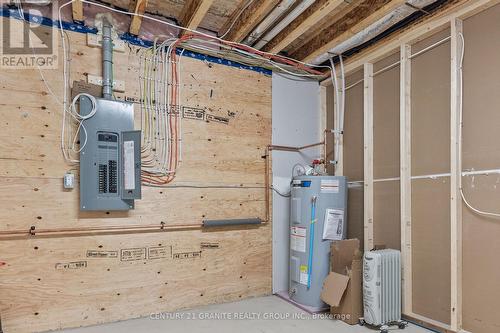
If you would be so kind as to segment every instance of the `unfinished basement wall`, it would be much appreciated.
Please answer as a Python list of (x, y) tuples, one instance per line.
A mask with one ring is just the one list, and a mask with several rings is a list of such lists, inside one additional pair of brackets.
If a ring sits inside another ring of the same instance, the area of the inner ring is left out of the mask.
[[(466, 4), (455, 14), (447, 14), (418, 26), (417, 32), (410, 30), (394, 36), (371, 51), (346, 62), (350, 77), (362, 78), (361, 66), (365, 63), (373, 63), (375, 73), (373, 83), (374, 161), (374, 243), (378, 244), (377, 234), (385, 233), (383, 224), (397, 216), (393, 210), (377, 214), (377, 206), (388, 203), (377, 189), (380, 184), (378, 177), (398, 178), (396, 150), (391, 151), (398, 143), (396, 122), (401, 114), (407, 110), (404, 105), (397, 106), (397, 97), (401, 84), (396, 67), (387, 72), (385, 79), (378, 72), (405, 43), (411, 46), (411, 79), (408, 85), (411, 103), (410, 137), (411, 141), (411, 224), (401, 221), (400, 226), (392, 226), (412, 235), (402, 253), (410, 253), (411, 262), (405, 266), (411, 273), (404, 291), (412, 295), (405, 311), (409, 317), (431, 327), (448, 332), (456, 325), (459, 332), (497, 333), (500, 326), (497, 305), (500, 294), (498, 283), (500, 273), (496, 258), (499, 252), (500, 223), (498, 218), (481, 215), (474, 212), (461, 201), (463, 231), (460, 237), (460, 217), (452, 209), (451, 177), (452, 143), (451, 116), (457, 111), (451, 104), (452, 87), (450, 25), (456, 19), (463, 19), (463, 31), (465, 42), (463, 102), (463, 188), (466, 197), (476, 209), (499, 214), (500, 193), (498, 187), (500, 180), (500, 119), (497, 112), (500, 101), (500, 69), (498, 57), (500, 53), (500, 5), (492, 0)], [(361, 164), (370, 165), (362, 159), (363, 129), (358, 127), (358, 132), (346, 130), (343, 148), (345, 174), (360, 176), (354, 172)], [(363, 92), (361, 86), (356, 96), (348, 89), (347, 96), (355, 97), (346, 108), (346, 129), (363, 123)], [(392, 157), (394, 172), (384, 174), (384, 153)], [(363, 226), (363, 203), (355, 213), (361, 214), (361, 231)], [(380, 122), (385, 114), (393, 119), (393, 123)], [(390, 229), (387, 234), (395, 241), (398, 236)], [(453, 251), (453, 243), (462, 240), (457, 251)], [(394, 138), (396, 142), (392, 146), (384, 136)], [(453, 222), (456, 217), (459, 231), (454, 231)], [(451, 307), (456, 298), (458, 311)], [(457, 50), (462, 46), (458, 35)], [(352, 163), (354, 156), (358, 156), (357, 163)], [(391, 248), (400, 246), (394, 242)], [(392, 193), (397, 198), (403, 195)]]
[[(37, 70), (1, 70), (0, 137), (0, 232), (48, 229), (164, 224), (168, 225), (198, 223), (203, 219), (258, 217), (265, 219), (265, 149), (271, 142), (271, 77), (256, 72), (182, 57), (182, 105), (229, 119), (229, 124), (188, 119), (183, 120), (183, 160), (172, 188), (143, 187), (142, 200), (136, 201), (136, 209), (128, 212), (79, 212), (79, 184), (71, 191), (63, 191), (62, 178), (66, 171), (72, 170), (78, 174), (78, 169), (65, 164), (60, 149), (61, 107), (48, 92)], [(70, 237), (22, 237), (6, 240), (3, 234), (0, 243), (0, 314), (3, 332), (33, 332), (109, 322), (213, 303), (227, 302), (271, 293), (271, 224), (254, 228), (240, 227), (229, 229), (169, 231), (146, 233), (74, 235)], [(85, 80), (88, 74), (101, 75), (101, 49), (86, 47), (86, 35), (68, 31), (71, 47), (72, 80)], [(132, 46), (123, 53), (115, 53), (115, 79), (125, 81), (125, 94), (117, 93), (117, 98), (140, 98), (139, 89), (137, 48)], [(43, 70), (43, 74), (58, 98), (62, 98), (62, 61), (57, 70)]]
[[(412, 246), (412, 267), (413, 313), (444, 323), (450, 323), (450, 233), (450, 183), (449, 176), (441, 177), (439, 174), (450, 174), (450, 42), (446, 42), (411, 59), (411, 152), (412, 188), (411, 196)], [(412, 55), (450, 35), (449, 30), (445, 30), (413, 45)], [(428, 176), (420, 179), (415, 177)]]
[(400, 249), (401, 241), (400, 204), (400, 151), (399, 140), (400, 136), (399, 107), (399, 75), (400, 68), (398, 64), (399, 58), (399, 53), (395, 53), (374, 64), (373, 95), (373, 164), (374, 182), (373, 197), (374, 203), (373, 210), (374, 246), (384, 246), (394, 249)]
[[(463, 142), (463, 171), (500, 170), (500, 19), (500, 4), (487, 10), (465, 20), (463, 30), (465, 42), (464, 73)], [(497, 262), (500, 251), (500, 219), (477, 215), (463, 205), (463, 326), (466, 331), (477, 333), (491, 333), (500, 331), (500, 320), (498, 306), (500, 295), (500, 267)], [(467, 200), (475, 207), (484, 211), (500, 213), (500, 176), (497, 172), (463, 177), (463, 187)]]

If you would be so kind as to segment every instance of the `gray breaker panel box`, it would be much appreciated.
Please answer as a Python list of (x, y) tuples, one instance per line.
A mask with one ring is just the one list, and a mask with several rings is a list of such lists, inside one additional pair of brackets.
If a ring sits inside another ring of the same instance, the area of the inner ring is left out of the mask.
[[(80, 144), (86, 143), (80, 154), (80, 209), (85, 211), (120, 210), (134, 209), (134, 199), (139, 199), (141, 195), (140, 170), (140, 154), (141, 140), (140, 131), (134, 131), (134, 111), (132, 103), (96, 98), (96, 114), (82, 123), (85, 128), (80, 131)], [(92, 107), (92, 101), (87, 97), (83, 95), (80, 99), (80, 114), (84, 116), (90, 114)], [(124, 156), (124, 142), (128, 143), (125, 147), (132, 147), (128, 151), (130, 155)], [(134, 162), (126, 163), (128, 167), (124, 170), (124, 160), (129, 162), (132, 157)], [(127, 175), (127, 188), (125, 188), (125, 179)]]

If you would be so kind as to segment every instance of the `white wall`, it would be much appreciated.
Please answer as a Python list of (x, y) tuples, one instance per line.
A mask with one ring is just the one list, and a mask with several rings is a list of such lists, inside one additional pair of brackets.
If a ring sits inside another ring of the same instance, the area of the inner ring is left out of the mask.
[[(299, 81), (281, 76), (273, 73), (272, 84), (272, 141), (273, 145), (301, 146), (322, 141), (320, 126), (320, 110), (319, 83), (312, 81)], [(273, 191), (273, 293), (288, 289), (289, 232), (289, 198), (282, 197)], [(321, 148), (311, 148), (302, 153), (278, 151), (272, 151), (273, 184), (282, 192), (288, 192), (290, 188), (289, 184), (291, 179), (292, 168), (297, 163), (310, 164), (313, 158), (320, 158)]]

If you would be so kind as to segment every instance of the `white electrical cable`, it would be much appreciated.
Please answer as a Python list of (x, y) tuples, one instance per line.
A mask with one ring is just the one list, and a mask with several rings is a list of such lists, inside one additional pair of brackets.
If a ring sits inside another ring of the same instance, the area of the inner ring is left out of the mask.
[[(334, 126), (335, 127), (334, 132), (335, 139), (334, 158), (336, 164), (339, 160), (340, 156), (340, 140), (343, 135), (344, 123), (345, 99), (345, 74), (342, 55), (339, 55), (342, 86), (340, 89), (339, 85), (335, 65), (333, 61), (333, 57), (330, 58), (331, 70), (331, 78), (335, 93), (335, 110), (337, 122)], [(325, 159), (325, 165), (327, 162)]]
[[(459, 79), (460, 87), (459, 112), (459, 120), (460, 120), (458, 136), (458, 147), (460, 174), (462, 171), (462, 138), (463, 116), (463, 63), (465, 51), (465, 42), (463, 34), (461, 32), (457, 34), (460, 37), (462, 44), (459, 67)], [(468, 208), (477, 214), (491, 217), (500, 218), (500, 213), (490, 212), (485, 211), (475, 208), (467, 199), (463, 190), (462, 183), (462, 175), (460, 175), (459, 180), (459, 188), (462, 199)]]
[[(65, 141), (66, 126), (71, 132), (71, 127), (66, 116), (66, 112), (72, 113), (68, 109), (68, 100), (70, 81), (68, 46), (66, 42), (64, 30), (62, 24), (62, 9), (72, 3), (76, 0), (71, 0), (61, 5), (58, 10), (59, 26), (61, 36), (64, 60), (63, 65), (63, 80), (64, 86), (62, 106), (63, 104), (63, 119), (61, 141), (61, 147), (64, 157), (67, 162), (78, 163), (78, 159), (72, 158), (70, 152), (66, 146)], [(317, 75), (311, 74), (300, 74), (285, 69), (285, 65), (279, 64), (270, 59), (266, 59), (263, 55), (274, 56), (274, 54), (260, 51), (254, 48), (249, 47), (250, 49), (260, 53), (260, 55), (250, 53), (240, 49), (232, 48), (231, 45), (242, 45), (244, 44), (227, 41), (223, 41), (230, 45), (221, 44), (217, 46), (263, 62), (266, 61), (272, 66), (288, 74), (301, 77), (317, 77)], [(192, 29), (182, 27), (156, 18), (141, 14), (128, 12), (85, 0), (80, 1), (84, 3), (122, 14), (135, 16), (150, 20), (161, 24), (191, 32), (208, 38), (212, 40), (223, 42), (222, 38), (215, 37)], [(319, 68), (330, 68), (329, 66), (313, 65), (283, 56), (279, 56), (285, 59), (294, 61), (305, 66)], [(151, 126), (152, 122), (149, 122), (149, 128), (150, 134), (154, 133), (156, 124)], [(52, 92), (45, 79), (44, 82), (49, 90), (57, 100), (57, 96)], [(182, 147), (179, 148), (180, 156), (182, 160)], [(165, 110), (169, 110), (169, 105), (165, 103)], [(82, 124), (80, 122), (76, 133), (78, 133)], [(146, 91), (144, 95), (150, 97), (149, 91)], [(167, 140), (168, 135), (159, 137)], [(145, 108), (146, 112), (150, 109), (150, 105)], [(177, 89), (179, 99), (180, 97), (180, 89)], [(174, 170), (162, 170), (165, 172), (171, 172)], [(146, 146), (150, 143), (145, 140)], [(166, 161), (163, 155), (161, 160)], [(145, 84), (145, 88), (151, 87)], [(141, 123), (145, 119), (141, 117)], [(44, 79), (43, 74), (41, 73), (42, 79)], [(71, 150), (74, 150), (74, 143)], [(147, 113), (151, 117), (152, 113)], [(183, 141), (180, 136), (179, 141)], [(179, 121), (181, 117), (179, 113)], [(84, 127), (82, 131), (86, 131)], [(202, 42), (207, 44), (207, 41)], [(166, 52), (163, 49), (162, 53)], [(167, 125), (166, 130), (169, 130)], [(204, 48), (199, 46), (197, 48)], [(149, 138), (154, 137), (150, 135)], [(249, 2), (246, 7), (251, 3)], [(228, 33), (226, 32), (223, 37)], [(214, 51), (213, 49), (208, 51)]]
[[(86, 93), (81, 93), (76, 95), (73, 100), (71, 104), (70, 113), (73, 118), (78, 122), (78, 126), (73, 138), (71, 149), (77, 153), (81, 152), (86, 145), (88, 137), (86, 129), (82, 121), (92, 118), (96, 114), (97, 108), (97, 102), (94, 96)], [(76, 106), (77, 101), (83, 96), (84, 96), (90, 99), (92, 105), (91, 110), (87, 115), (83, 116), (77, 111)], [(85, 139), (83, 143), (80, 143), (80, 148), (78, 149), (75, 148), (77, 140), (78, 135), (81, 129), (83, 129)]]
[[(193, 33), (197, 35), (202, 36), (214, 40), (227, 43), (231, 45), (238, 45), (246, 47), (251, 49), (259, 53), (269, 56), (276, 56), (276, 54), (262, 51), (241, 43), (223, 40), (222, 38), (216, 37), (209, 34), (198, 31), (197, 30), (184, 27), (143, 14), (133, 13), (118, 9), (114, 8), (98, 3), (87, 0), (79, 0), (80, 2), (105, 9), (114, 12), (130, 16), (136, 16), (178, 29)], [(278, 56), (284, 59), (290, 60), (308, 67), (321, 68), (326, 68), (330, 69), (329, 66), (311, 64), (294, 59), (281, 55)], [(71, 4), (77, 0), (72, 0), (61, 5), (58, 12), (59, 18), (59, 26), (62, 31), (61, 11), (63, 8)]]

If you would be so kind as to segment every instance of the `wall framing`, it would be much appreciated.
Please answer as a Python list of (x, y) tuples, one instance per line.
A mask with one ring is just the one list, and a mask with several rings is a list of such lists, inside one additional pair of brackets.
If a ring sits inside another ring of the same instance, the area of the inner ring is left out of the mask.
[[(463, 1), (445, 11), (438, 13), (430, 20), (421, 22), (408, 30), (390, 37), (345, 61), (346, 75), (350, 75), (361, 68), (365, 70), (365, 102), (371, 102), (366, 93), (368, 85), (367, 65), (381, 60), (399, 48), (401, 52), (400, 67), (400, 110), (401, 188), (401, 243), (403, 263), (403, 311), (405, 315), (429, 326), (449, 332), (466, 332), (463, 328), (462, 317), (463, 313), (462, 298), (462, 245), (462, 205), (459, 186), (459, 177), (471, 174), (460, 170), (461, 160), (461, 155), (458, 148), (459, 139), (458, 134), (461, 123), (459, 117), (459, 107), (461, 90), (458, 71), (461, 46), (459, 35), (462, 31), (462, 24), (463, 20), (497, 5), (500, 1), (496, 0), (476, 0), (474, 1)], [(450, 285), (451, 284), (450, 324), (446, 324), (418, 314), (413, 312), (411, 301), (412, 288), (411, 253), (411, 180), (431, 175), (411, 176), (411, 142), (409, 141), (411, 120), (411, 99), (410, 95), (411, 83), (411, 45), (443, 30), (451, 27), (451, 52), (450, 56), (451, 76), (451, 96), (450, 121), (451, 129), (450, 144), (451, 152), (450, 156), (451, 170), (450, 174), (436, 175), (440, 177), (450, 177), (450, 191), (451, 227), (450, 231), (451, 245), (450, 249), (451, 267)], [(373, 157), (366, 153), (369, 148), (365, 139), (365, 168), (373, 164)], [(369, 183), (381, 181), (370, 177), (369, 172), (365, 171), (365, 191)], [(370, 116), (367, 112), (373, 112), (371, 107), (365, 105), (365, 125)], [(368, 225), (369, 212), (365, 211), (365, 232)], [(490, 174), (492, 170), (475, 171), (483, 175)], [(364, 135), (370, 135), (371, 128), (365, 127)], [(324, 80), (321, 85), (331, 85), (330, 80)], [(373, 197), (365, 193), (365, 200)], [(370, 203), (364, 202), (365, 208), (370, 207)], [(369, 246), (365, 240), (365, 249)]]

